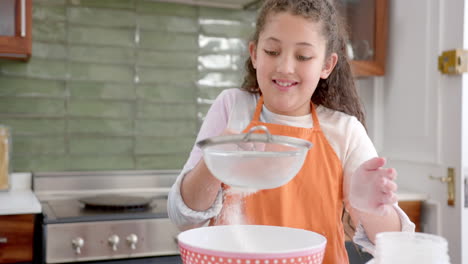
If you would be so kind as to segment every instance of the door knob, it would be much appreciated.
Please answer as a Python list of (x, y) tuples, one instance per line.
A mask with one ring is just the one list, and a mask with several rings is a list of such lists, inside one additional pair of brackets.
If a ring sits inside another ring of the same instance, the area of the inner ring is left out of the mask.
[(448, 183), (452, 181), (452, 178), (448, 177), (435, 177), (431, 175), (428, 177), (433, 180), (439, 180), (439, 181), (444, 183)]
[(437, 180), (443, 183), (447, 183), (448, 198), (447, 203), (448, 205), (453, 206), (455, 205), (455, 172), (454, 168), (448, 168), (446, 177), (435, 177), (431, 175), (428, 177), (433, 180)]

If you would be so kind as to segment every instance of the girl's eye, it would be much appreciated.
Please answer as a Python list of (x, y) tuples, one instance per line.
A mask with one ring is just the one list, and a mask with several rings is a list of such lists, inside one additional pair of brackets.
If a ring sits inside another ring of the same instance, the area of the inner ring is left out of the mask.
[(264, 51), (267, 55), (274, 56), (280, 55), (279, 54), (279, 52), (267, 50), (265, 48)]
[(300, 61), (306, 61), (311, 59), (313, 57), (308, 57), (299, 55), (298, 57), (297, 55), (297, 59)]

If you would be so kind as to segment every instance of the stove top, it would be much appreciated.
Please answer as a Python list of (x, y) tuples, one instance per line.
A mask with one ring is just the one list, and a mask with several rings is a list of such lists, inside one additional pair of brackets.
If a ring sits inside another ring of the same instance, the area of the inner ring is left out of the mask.
[(120, 259), (130, 259), (129, 263), (138, 258), (157, 258), (162, 256), (179, 255), (176, 237), (180, 230), (169, 220), (167, 212), (167, 196), (170, 188), (177, 177), (179, 171), (92, 171), (80, 172), (46, 172), (33, 174), (33, 189), (43, 208), (40, 246), (42, 254), (41, 258), (44, 263), (49, 264), (70, 263), (96, 261), (106, 261)]
[(138, 219), (161, 218), (167, 218), (167, 196), (159, 196), (153, 198), (147, 207), (145, 207), (134, 209), (132, 208), (126, 209), (90, 208), (86, 207), (79, 199), (70, 199), (43, 201), (41, 204), (43, 209), (44, 223), (50, 224), (57, 223), (71, 223), (82, 222), (99, 221), (122, 220)]
[(157, 171), (87, 171), (65, 172), (48, 172), (34, 173), (33, 182), (33, 189), (40, 202), (43, 209), (44, 223), (68, 223), (117, 220), (157, 218), (168, 218), (166, 205), (168, 192), (180, 171), (159, 170)]

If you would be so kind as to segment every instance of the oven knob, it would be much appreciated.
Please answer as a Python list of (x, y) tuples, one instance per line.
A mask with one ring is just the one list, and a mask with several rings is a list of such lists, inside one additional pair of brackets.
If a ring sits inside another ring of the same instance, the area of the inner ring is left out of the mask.
[(136, 245), (138, 241), (138, 238), (136, 234), (130, 234), (126, 239), (132, 250), (135, 250), (136, 249)]
[(81, 254), (81, 249), (84, 245), (84, 240), (80, 237), (78, 237), (72, 240), (72, 245), (74, 249), (76, 254)]
[(111, 246), (113, 251), (117, 251), (117, 246), (120, 240), (118, 236), (117, 235), (113, 235), (109, 237), (108, 240), (109, 245)]

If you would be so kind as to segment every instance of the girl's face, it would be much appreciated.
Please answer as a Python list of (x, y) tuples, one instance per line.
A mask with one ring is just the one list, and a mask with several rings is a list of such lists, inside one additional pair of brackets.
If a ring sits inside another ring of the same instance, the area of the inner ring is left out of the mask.
[(337, 62), (337, 56), (334, 52), (326, 59), (326, 40), (321, 33), (321, 24), (306, 19), (300, 16), (293, 15), (287, 12), (268, 15), (264, 29), (259, 36), (258, 44), (250, 43), (249, 48), (251, 58), (253, 65), (256, 70), (258, 84), (264, 98), (264, 103), (269, 110), (277, 114), (295, 116), (310, 114), (310, 101), (320, 78), (327, 79)]

